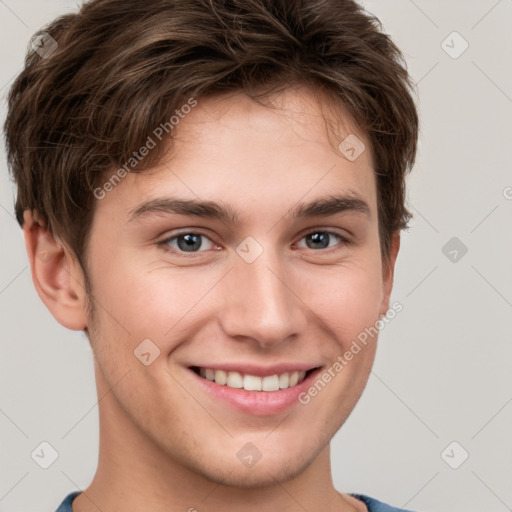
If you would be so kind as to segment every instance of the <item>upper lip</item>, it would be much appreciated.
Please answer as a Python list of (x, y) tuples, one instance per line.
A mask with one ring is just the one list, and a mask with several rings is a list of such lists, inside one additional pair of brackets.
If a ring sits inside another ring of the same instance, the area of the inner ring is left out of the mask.
[(285, 373), (297, 371), (308, 371), (320, 367), (320, 364), (304, 363), (299, 362), (295, 363), (288, 363), (275, 364), (268, 366), (263, 366), (252, 363), (209, 363), (189, 365), (189, 368), (203, 368), (208, 369), (238, 372), (242, 374), (258, 376), (262, 377), (282, 374)]

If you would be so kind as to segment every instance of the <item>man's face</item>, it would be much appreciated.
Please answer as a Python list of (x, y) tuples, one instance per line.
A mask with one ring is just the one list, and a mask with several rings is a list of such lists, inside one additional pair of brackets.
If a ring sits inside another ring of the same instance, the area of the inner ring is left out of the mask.
[[(268, 109), (242, 94), (200, 98), (197, 105), (177, 126), (172, 150), (154, 170), (130, 174), (97, 204), (88, 247), (88, 272), (92, 287), (94, 322), (87, 325), (95, 355), (98, 386), (104, 392), (111, 388), (110, 400), (99, 401), (102, 427), (127, 440), (127, 450), (153, 451), (215, 481), (241, 486), (263, 485), (286, 480), (304, 470), (324, 449), (352, 410), (366, 383), (374, 357), (376, 340), (368, 338), (368, 344), (305, 405), (298, 399), (342, 356), (365, 328), (373, 325), (387, 308), (392, 277), (382, 270), (378, 230), (376, 184), (367, 138), (357, 130), (344, 110), (338, 143), (352, 133), (365, 143), (367, 149), (353, 162), (332, 148), (314, 92), (289, 90), (279, 98), (280, 109)], [(234, 214), (223, 219), (202, 207), (173, 209), (175, 200), (214, 203)], [(368, 212), (352, 201), (338, 202), (336, 208), (306, 208), (337, 196), (366, 202)], [(280, 384), (280, 391), (248, 391), (222, 384), (223, 370), (242, 373), (228, 376), (228, 385), (273, 389)], [(218, 377), (218, 384), (195, 372), (199, 367), (201, 375)]]

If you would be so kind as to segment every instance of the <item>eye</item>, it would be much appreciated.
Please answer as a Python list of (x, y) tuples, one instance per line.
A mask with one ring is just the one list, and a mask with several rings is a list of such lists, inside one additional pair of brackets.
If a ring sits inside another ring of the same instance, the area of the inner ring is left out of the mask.
[[(165, 239), (157, 243), (166, 249), (171, 249), (178, 252), (188, 252), (186, 253), (203, 252), (198, 249), (208, 250), (212, 248), (215, 244), (205, 235), (199, 233), (185, 232)], [(206, 245), (202, 240), (207, 240)]]
[[(349, 241), (345, 238), (338, 234), (330, 231), (316, 231), (308, 234), (301, 239), (306, 241), (306, 248), (313, 249), (324, 249), (339, 245), (341, 246), (348, 245)], [(330, 244), (334, 239), (334, 241), (338, 240), (338, 243)]]
[[(185, 232), (169, 237), (157, 243), (157, 245), (167, 250), (178, 253), (199, 253), (215, 248), (216, 244), (205, 235), (200, 233), (192, 232)], [(314, 231), (304, 236), (297, 245), (298, 248), (305, 248), (314, 250), (321, 249), (327, 249), (338, 246), (349, 245), (350, 241), (337, 233), (330, 231)], [(305, 246), (300, 244), (305, 241)]]

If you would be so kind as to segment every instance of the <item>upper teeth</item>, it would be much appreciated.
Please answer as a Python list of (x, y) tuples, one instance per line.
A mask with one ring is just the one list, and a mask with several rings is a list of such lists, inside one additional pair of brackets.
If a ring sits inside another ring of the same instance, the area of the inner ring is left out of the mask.
[(235, 371), (231, 371), (227, 372), (222, 370), (216, 370), (205, 368), (200, 368), (199, 372), (200, 376), (221, 385), (226, 385), (232, 388), (243, 388), (248, 391), (276, 391), (280, 389), (285, 389), (293, 386), (303, 381), (305, 377), (306, 371), (295, 371), (263, 377), (243, 374)]

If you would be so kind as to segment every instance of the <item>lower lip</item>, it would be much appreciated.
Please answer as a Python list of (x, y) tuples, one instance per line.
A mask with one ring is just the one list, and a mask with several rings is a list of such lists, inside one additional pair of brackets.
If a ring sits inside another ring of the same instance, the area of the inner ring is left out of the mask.
[(228, 387), (227, 385), (219, 385), (196, 374), (193, 370), (189, 369), (193, 376), (207, 393), (219, 400), (244, 413), (260, 416), (271, 415), (275, 415), (285, 411), (294, 405), (299, 404), (299, 395), (307, 390), (311, 385), (321, 368), (318, 368), (307, 375), (301, 383), (290, 388), (270, 392), (260, 391), (249, 391), (242, 389)]

